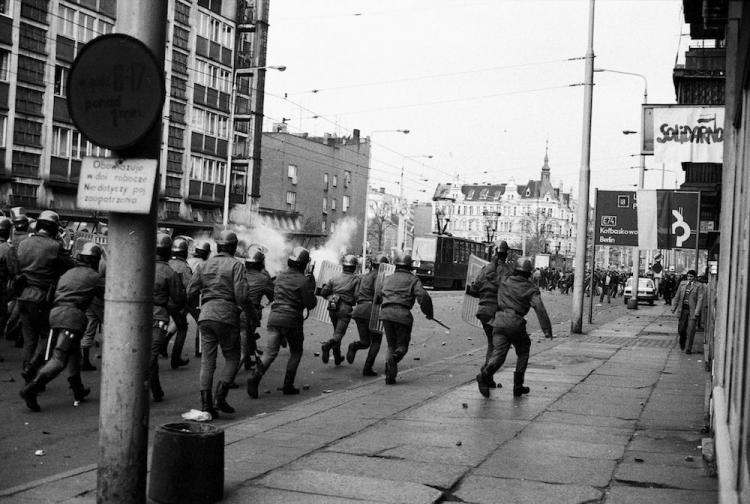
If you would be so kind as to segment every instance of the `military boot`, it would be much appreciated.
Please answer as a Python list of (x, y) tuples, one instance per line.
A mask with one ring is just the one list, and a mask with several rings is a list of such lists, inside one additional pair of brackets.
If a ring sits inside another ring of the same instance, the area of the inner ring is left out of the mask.
[(358, 342), (353, 342), (348, 345), (347, 353), (346, 355), (346, 359), (349, 364), (351, 364), (354, 362), (356, 354), (359, 348)]
[(229, 388), (228, 384), (220, 380), (217, 385), (216, 392), (215, 402), (214, 404), (216, 409), (222, 412), (227, 413), (234, 413), (235, 409), (226, 402), (226, 398), (228, 393)]
[(254, 399), (258, 399), (259, 395), (258, 387), (260, 382), (263, 375), (262, 369), (262, 365), (260, 361), (258, 361), (257, 365), (251, 372), (250, 376), (247, 381), (247, 393), (250, 397)]
[(525, 372), (514, 372), (514, 381), (513, 394), (515, 397), (519, 397), (530, 392), (530, 388), (525, 386), (524, 385)]
[(37, 396), (49, 379), (46, 375), (40, 374), (29, 383), (20, 391), (20, 395), (24, 400), (28, 408), (32, 411), (37, 412), (42, 411), (37, 401)]
[(295, 387), (294, 388), (295, 373), (287, 371), (285, 375), (282, 391), (284, 395), (296, 395), (300, 393), (300, 389)]
[(333, 346), (333, 342), (330, 340), (321, 345), (321, 354), (322, 362), (326, 365), (329, 361), (330, 357), (330, 353)]
[(210, 414), (213, 420), (219, 418), (219, 412), (214, 408), (211, 390), (201, 390), (201, 410)]
[(97, 368), (91, 363), (90, 358), (90, 348), (82, 348), (82, 353), (83, 361), (81, 365), (81, 371), (95, 371)]
[(341, 353), (341, 349), (339, 344), (335, 344), (332, 349), (334, 360), (335, 365), (338, 366), (344, 361), (344, 358)]
[(21, 375), (23, 378), (26, 384), (31, 383), (35, 378), (38, 370), (38, 366), (37, 366), (32, 362), (27, 361), (23, 363)]
[(80, 374), (76, 374), (76, 375), (69, 377), (68, 380), (74, 396), (74, 401), (83, 401), (91, 392), (90, 388), (86, 388), (82, 383), (81, 379)]
[(391, 355), (391, 356), (387, 358), (385, 368), (385, 383), (388, 385), (394, 385), (396, 382), (396, 378), (398, 370), (397, 363), (395, 355)]
[(476, 377), (479, 392), (483, 397), (488, 398), (490, 397), (489, 384), (489, 380), (486, 372), (483, 367), (480, 372)]

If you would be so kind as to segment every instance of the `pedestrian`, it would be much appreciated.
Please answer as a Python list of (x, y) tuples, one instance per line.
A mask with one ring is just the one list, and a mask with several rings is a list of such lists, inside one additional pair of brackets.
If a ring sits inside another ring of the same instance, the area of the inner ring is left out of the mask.
[(696, 281), (696, 271), (691, 269), (687, 272), (686, 279), (681, 282), (677, 289), (677, 292), (674, 298), (675, 302), (672, 308), (673, 313), (680, 308), (680, 313), (678, 325), (679, 343), (681, 350), (684, 350), (686, 354), (692, 354), (692, 349), (696, 330), (703, 306), (704, 298), (704, 291), (703, 284)]
[[(493, 258), (480, 272), (472, 284), (467, 287), (466, 291), (470, 296), (479, 298), (479, 305), (475, 316), (481, 321), (487, 340), (485, 366), (488, 362), (493, 352), (493, 328), (491, 324), (494, 319), (497, 308), (497, 300), (498, 286), (512, 274), (513, 268), (507, 263), (508, 245), (506, 241), (500, 241), (495, 244)], [(494, 382), (494, 377), (490, 376), (488, 380), (489, 386), (493, 388), (502, 387)]]
[[(250, 319), (258, 318), (250, 302), (244, 265), (234, 258), (238, 243), (237, 235), (233, 231), (223, 230), (216, 241), (217, 254), (208, 259), (194, 274), (187, 291), (190, 305), (196, 306), (200, 298), (199, 326), (202, 345), (200, 380), (201, 410), (211, 414), (212, 418), (218, 418), (218, 411), (226, 413), (234, 413), (235, 409), (226, 402), (230, 384), (236, 374), (240, 359), (240, 311), (244, 310)], [(225, 363), (220, 375), (214, 396), (212, 392), (218, 347), (221, 347)]]
[(171, 254), (172, 240), (168, 234), (158, 233), (156, 239), (156, 253), (153, 298), (153, 319), (151, 349), (149, 365), (149, 382), (153, 400), (160, 403), (165, 396), (159, 378), (159, 356), (167, 337), (167, 332), (170, 314), (183, 309), (186, 301), (185, 289), (178, 273), (171, 268), (168, 263)]
[(611, 271), (604, 271), (599, 274), (599, 283), (601, 290), (600, 296), (599, 303), (603, 303), (603, 300), (606, 295), (607, 298), (607, 302), (611, 304), (611, 288), (614, 284), (612, 283), (613, 279)]
[(358, 262), (354, 255), (347, 255), (342, 258), (342, 272), (328, 280), (321, 289), (319, 295), (328, 301), (328, 312), (333, 328), (333, 334), (331, 338), (321, 345), (321, 357), (324, 364), (328, 363), (332, 351), (336, 367), (345, 360), (341, 353), (341, 342), (346, 333), (350, 321), (355, 299), (354, 295), (360, 278), (355, 273)]
[(498, 287), (498, 308), (493, 324), (493, 353), (476, 378), (480, 393), (485, 397), (489, 397), (490, 378), (504, 364), (510, 345), (514, 347), (517, 357), (514, 375), (513, 396), (518, 397), (531, 391), (524, 385), (525, 373), (528, 364), (531, 342), (527, 332), (525, 316), (531, 308), (535, 310), (545, 337), (552, 339), (552, 327), (539, 290), (529, 278), (533, 268), (530, 259), (526, 257), (519, 257), (516, 261), (514, 273)]
[(352, 364), (355, 360), (356, 352), (362, 349), (369, 349), (362, 371), (363, 376), (370, 377), (378, 376), (373, 367), (375, 359), (380, 349), (382, 341), (382, 332), (370, 328), (370, 322), (374, 292), (380, 264), (389, 264), (388, 256), (382, 255), (375, 259), (368, 259), (368, 272), (360, 276), (354, 295), (355, 305), (352, 311), (352, 317), (355, 321), (359, 337), (359, 340), (349, 344), (346, 357), (348, 363)]
[(257, 315), (255, 319), (249, 320), (244, 311), (241, 317), (241, 360), (244, 364), (245, 369), (249, 370), (256, 365), (258, 354), (257, 342), (261, 336), (257, 332), (262, 320), (262, 299), (265, 295), (270, 304), (274, 299), (274, 283), (270, 275), (265, 268), (265, 247), (257, 245), (251, 245), (248, 250), (247, 257), (245, 261), (245, 275), (248, 285), (248, 295)]
[[(211, 254), (211, 246), (209, 242), (204, 240), (196, 243), (193, 256), (186, 260), (192, 272), (196, 273), (199, 267), (204, 264)], [(199, 311), (196, 306), (188, 304), (188, 311), (193, 318), (196, 324), (196, 332), (194, 340), (194, 354), (196, 358), (201, 358), (200, 334), (198, 324)]]
[(285, 341), (289, 348), (290, 354), (287, 364), (282, 391), (286, 395), (299, 394), (299, 388), (294, 387), (294, 382), (303, 351), (304, 334), (303, 329), (304, 318), (303, 311), (313, 309), (317, 303), (315, 292), (315, 281), (312, 271), (308, 271), (310, 256), (308, 249), (299, 246), (294, 248), (287, 261), (288, 268), (277, 276), (274, 289), (274, 298), (267, 324), (268, 340), (263, 354), (247, 381), (247, 393), (251, 398), (258, 399), (258, 386), (263, 376), (278, 355), (281, 344)]
[(384, 278), (382, 285), (375, 295), (375, 302), (381, 304), (380, 319), (383, 323), (386, 336), (387, 346), (385, 374), (385, 384), (390, 385), (395, 384), (398, 371), (397, 365), (404, 357), (408, 351), (413, 323), (413, 318), (411, 310), (416, 300), (428, 320), (433, 319), (433, 306), (431, 298), (422, 285), (418, 277), (411, 272), (412, 266), (412, 258), (410, 254), (401, 251), (397, 253), (394, 263), (395, 269), (393, 274)]
[[(172, 333), (168, 332), (165, 340), (162, 345), (161, 354), (166, 357), (168, 343), (174, 333), (175, 340), (172, 349), (170, 364), (172, 369), (176, 369), (189, 363), (189, 359), (182, 359), (182, 353), (187, 335), (188, 328), (187, 313), (188, 315), (187, 304), (180, 309), (170, 313), (170, 315), (174, 323), (174, 332)], [(183, 237), (178, 237), (172, 242), (171, 255), (168, 264), (180, 277), (183, 287), (186, 291), (192, 277), (193, 273), (187, 261), (188, 249), (188, 241)]]
[(22, 241), (17, 250), (17, 266), (18, 276), (14, 282), (18, 296), (19, 312), (22, 328), (24, 345), (23, 352), (23, 368), (22, 375), (26, 383), (30, 382), (44, 362), (45, 346), (39, 344), (39, 340), (45, 340), (49, 332), (49, 315), (54, 299), (55, 287), (60, 276), (74, 265), (73, 259), (56, 239), (59, 227), (59, 215), (53, 211), (45, 210), (38, 216), (36, 233)]
[(49, 324), (53, 332), (50, 338), (56, 342), (52, 356), (27, 385), (21, 390), (20, 394), (29, 409), (36, 412), (41, 411), (36, 397), (46, 383), (56, 378), (64, 368), (68, 370), (68, 381), (76, 402), (82, 401), (90, 394), (90, 389), (83, 386), (80, 373), (80, 342), (87, 324), (85, 311), (93, 299), (103, 297), (105, 285), (103, 279), (98, 272), (98, 264), (102, 254), (101, 246), (87, 241), (76, 256), (74, 266), (63, 274), (57, 283), (54, 298), (54, 304), (49, 315)]
[[(83, 337), (81, 341), (82, 358), (81, 371), (93, 371), (97, 369), (91, 362), (91, 348), (94, 347), (96, 334), (103, 327), (104, 309), (104, 302), (103, 297), (94, 297), (92, 301), (86, 310), (87, 324)], [(98, 270), (102, 283), (105, 283), (106, 275), (106, 260), (103, 256), (99, 262)]]

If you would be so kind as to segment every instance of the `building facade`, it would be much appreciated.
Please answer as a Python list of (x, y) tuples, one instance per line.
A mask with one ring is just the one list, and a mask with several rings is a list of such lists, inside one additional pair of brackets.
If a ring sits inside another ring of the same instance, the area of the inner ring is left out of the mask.
[(349, 137), (336, 137), (329, 135), (321, 138), (278, 132), (263, 133), (262, 150), (263, 168), (260, 178), (260, 184), (263, 189), (258, 200), (258, 213), (264, 220), (281, 224), (275, 227), (294, 237), (306, 246), (320, 246), (348, 220), (347, 229), (355, 227), (348, 238), (352, 252), (359, 254), (362, 248), (370, 153), (369, 139), (360, 138), (358, 129)]
[[(255, 132), (260, 128), (258, 111), (262, 104), (263, 71), (268, 9), (268, 0), (169, 0), (165, 56), (166, 96), (162, 116), (162, 148), (160, 160), (160, 195), (158, 207), (160, 225), (186, 233), (222, 224), (225, 198), (233, 205), (248, 204), (259, 194), (260, 158)], [(116, 0), (10, 0), (0, 3), (0, 177), (0, 210), (22, 205), (32, 215), (50, 207), (67, 219), (94, 222), (103, 217), (75, 206), (82, 157), (88, 156), (109, 156), (113, 154), (89, 142), (75, 127), (68, 112), (67, 78), (76, 55), (86, 43), (100, 35), (117, 32)]]
[(524, 250), (527, 254), (546, 253), (572, 258), (575, 250), (576, 206), (569, 192), (564, 192), (563, 187), (553, 187), (550, 180), (551, 170), (546, 152), (539, 180), (530, 180), (521, 186), (513, 181), (499, 184), (440, 184), (437, 188), (433, 200), (432, 232), (446, 233), (480, 242), (506, 240), (512, 248)]

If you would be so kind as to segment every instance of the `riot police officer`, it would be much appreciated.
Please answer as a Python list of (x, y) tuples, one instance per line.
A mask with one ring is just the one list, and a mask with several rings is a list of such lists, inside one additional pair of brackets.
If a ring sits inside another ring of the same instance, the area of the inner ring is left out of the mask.
[(422, 285), (418, 277), (411, 273), (412, 265), (412, 256), (401, 251), (394, 260), (395, 272), (384, 279), (381, 289), (375, 295), (376, 303), (382, 303), (379, 319), (383, 322), (388, 347), (386, 356), (385, 383), (389, 385), (395, 384), (398, 370), (397, 363), (401, 361), (408, 351), (413, 323), (412, 308), (416, 299), (422, 311), (428, 320), (433, 318), (433, 307), (431, 298)]
[[(200, 389), (202, 410), (211, 414), (212, 418), (218, 418), (218, 411), (232, 413), (236, 410), (226, 402), (230, 384), (236, 374), (240, 359), (240, 311), (244, 309), (250, 319), (257, 317), (249, 300), (248, 288), (243, 265), (234, 258), (238, 243), (237, 235), (232, 231), (223, 230), (216, 241), (218, 253), (207, 260), (194, 274), (188, 288), (189, 305), (195, 306), (200, 298), (201, 305), (199, 319), (200, 334), (202, 346), (200, 377)], [(218, 346), (221, 348), (225, 361), (214, 397), (212, 390)]]
[[(204, 264), (211, 254), (211, 246), (209, 242), (204, 240), (196, 243), (193, 253), (193, 256), (187, 259), (188, 265), (193, 273), (194, 275), (200, 266)], [(194, 340), (194, 354), (197, 359), (201, 357), (200, 337), (198, 328), (196, 328), (196, 332)], [(199, 312), (197, 307), (189, 304), (187, 310), (194, 319), (197, 325), (199, 316)]]
[(8, 315), (8, 303), (10, 299), (10, 294), (8, 290), (9, 281), (13, 278), (15, 271), (15, 253), (9, 241), (12, 227), (11, 222), (7, 217), (0, 217), (0, 338), (4, 333)]
[(355, 321), (360, 339), (349, 344), (346, 357), (347, 361), (352, 364), (355, 358), (356, 352), (361, 349), (369, 349), (363, 369), (363, 376), (371, 377), (379, 375), (373, 369), (375, 359), (380, 349), (382, 340), (382, 332), (369, 328), (372, 311), (372, 306), (379, 265), (388, 262), (387, 256), (383, 255), (374, 261), (369, 260), (369, 271), (361, 276), (354, 295), (356, 304), (352, 311), (352, 317)]
[(81, 401), (90, 394), (90, 389), (83, 387), (80, 374), (80, 342), (87, 324), (86, 309), (95, 297), (102, 298), (104, 294), (104, 280), (98, 272), (98, 265), (103, 251), (99, 245), (88, 241), (81, 249), (76, 258), (75, 266), (63, 274), (57, 283), (53, 307), (49, 315), (49, 324), (56, 336), (56, 343), (52, 357), (39, 371), (30, 383), (25, 386), (20, 393), (28, 408), (33, 411), (40, 411), (36, 396), (44, 385), (59, 375), (64, 368), (68, 369), (68, 379), (75, 401)]
[(151, 349), (149, 367), (151, 392), (155, 403), (163, 400), (164, 394), (159, 377), (159, 365), (158, 361), (160, 352), (166, 338), (170, 315), (183, 309), (186, 301), (185, 289), (178, 273), (171, 268), (168, 263), (171, 254), (172, 240), (168, 234), (158, 233), (156, 239), (156, 255), (153, 300), (153, 319)]
[(247, 393), (252, 398), (258, 399), (258, 388), (261, 378), (278, 355), (283, 340), (287, 342), (290, 352), (282, 390), (285, 395), (299, 394), (299, 388), (294, 387), (295, 376), (302, 356), (304, 339), (303, 326), (303, 311), (313, 309), (317, 303), (314, 277), (307, 269), (310, 262), (310, 252), (303, 247), (295, 247), (287, 260), (288, 268), (277, 276), (274, 289), (274, 298), (267, 324), (268, 342), (262, 356), (247, 381)]
[[(471, 296), (479, 298), (479, 305), (475, 316), (481, 321), (487, 340), (487, 347), (485, 364), (488, 363), (493, 351), (493, 328), (492, 324), (497, 310), (497, 298), (498, 286), (512, 274), (513, 268), (506, 261), (509, 248), (506, 241), (497, 241), (494, 246), (494, 254), (492, 260), (480, 272), (472, 284), (467, 287), (466, 292)], [(491, 388), (498, 387), (491, 375), (488, 382)]]
[[(175, 339), (172, 351), (171, 360), (170, 364), (172, 369), (176, 369), (189, 363), (189, 359), (182, 359), (182, 352), (186, 338), (188, 329), (187, 314), (187, 307), (183, 308), (170, 314), (175, 325)], [(178, 274), (185, 289), (187, 288), (192, 278), (192, 271), (187, 262), (188, 247), (188, 243), (186, 239), (182, 237), (178, 237), (172, 242), (171, 253), (171, 257), (167, 264)], [(167, 346), (172, 334), (168, 333), (167, 337), (162, 346), (162, 351), (166, 352)]]
[(17, 267), (19, 276), (16, 280), (20, 318), (22, 326), (24, 344), (23, 355), (23, 368), (22, 375), (27, 383), (33, 378), (44, 360), (44, 352), (43, 345), (38, 345), (39, 339), (47, 336), (49, 331), (49, 314), (54, 298), (54, 290), (58, 280), (63, 273), (73, 266), (73, 260), (56, 239), (59, 228), (59, 215), (53, 211), (45, 210), (38, 216), (36, 233), (23, 240), (17, 250)]
[(257, 315), (256, 320), (249, 320), (244, 313), (241, 321), (242, 361), (246, 370), (250, 369), (256, 364), (257, 348), (257, 341), (259, 337), (256, 332), (260, 325), (262, 317), (262, 310), (261, 301), (264, 295), (270, 301), (274, 301), (274, 283), (265, 267), (265, 249), (258, 245), (251, 245), (248, 250), (247, 257), (245, 261), (245, 275), (248, 285), (248, 290), (250, 301), (254, 308)]
[(341, 353), (341, 342), (346, 332), (351, 319), (354, 302), (354, 293), (360, 278), (355, 275), (357, 264), (357, 258), (353, 255), (345, 255), (342, 260), (342, 272), (329, 280), (321, 289), (320, 296), (327, 299), (329, 303), (328, 311), (333, 327), (333, 336), (321, 346), (321, 355), (323, 363), (327, 364), (329, 360), (331, 351), (333, 351), (335, 366), (339, 366), (344, 359)]
[(480, 393), (485, 397), (489, 397), (490, 379), (505, 361), (510, 345), (513, 345), (517, 355), (516, 369), (514, 375), (513, 395), (517, 397), (529, 393), (530, 389), (524, 385), (525, 372), (527, 367), (531, 343), (529, 336), (526, 331), (526, 322), (524, 318), (531, 308), (534, 308), (546, 338), (552, 338), (552, 327), (538, 288), (530, 279), (533, 268), (531, 261), (526, 257), (519, 257), (516, 261), (513, 275), (499, 285), (497, 298), (498, 309), (493, 324), (493, 351), (488, 361), (481, 369), (480, 373), (476, 378)]

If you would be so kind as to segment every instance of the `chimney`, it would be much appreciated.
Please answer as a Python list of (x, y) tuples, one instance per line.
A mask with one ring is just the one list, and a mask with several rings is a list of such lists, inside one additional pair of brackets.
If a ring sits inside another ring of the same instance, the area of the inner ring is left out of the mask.
[(359, 144), (360, 142), (360, 130), (358, 129), (354, 129), (353, 132), (353, 140), (354, 144)]

